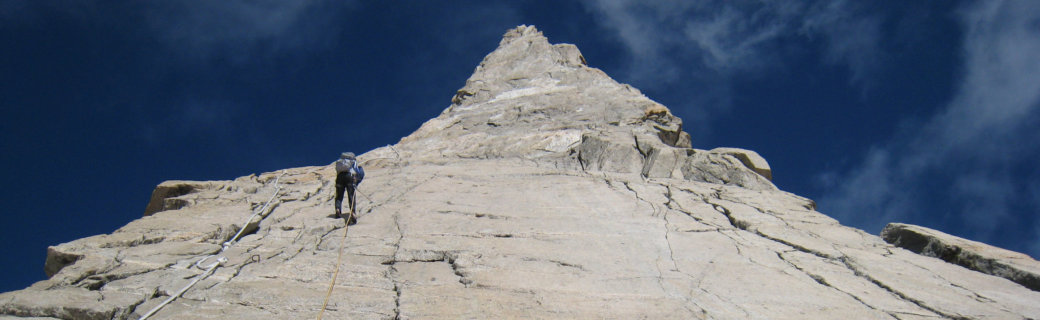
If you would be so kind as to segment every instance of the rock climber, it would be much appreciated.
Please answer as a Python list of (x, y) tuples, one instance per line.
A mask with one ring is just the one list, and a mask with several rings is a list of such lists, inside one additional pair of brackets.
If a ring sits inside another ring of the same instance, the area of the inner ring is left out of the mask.
[(356, 219), (354, 215), (356, 206), (355, 192), (357, 187), (362, 181), (365, 174), (363, 169), (357, 162), (355, 155), (351, 152), (343, 152), (335, 164), (337, 175), (335, 182), (336, 184), (335, 207), (335, 217), (340, 219), (344, 190), (347, 191), (349, 210), (348, 225), (352, 225), (356, 223)]

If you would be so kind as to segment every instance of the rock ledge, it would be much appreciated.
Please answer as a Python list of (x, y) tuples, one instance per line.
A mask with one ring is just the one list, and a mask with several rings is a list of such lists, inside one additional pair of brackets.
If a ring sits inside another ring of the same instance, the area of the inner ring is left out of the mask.
[(889, 243), (926, 256), (933, 257), (977, 271), (1005, 278), (1020, 284), (1035, 291), (1040, 291), (1040, 263), (1027, 255), (950, 235), (936, 230), (920, 226), (898, 223), (889, 223), (881, 233), (881, 237)]

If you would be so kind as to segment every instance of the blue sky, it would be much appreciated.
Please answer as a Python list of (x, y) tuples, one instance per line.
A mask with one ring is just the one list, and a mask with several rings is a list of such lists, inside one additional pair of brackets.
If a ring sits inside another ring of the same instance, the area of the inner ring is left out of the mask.
[(141, 215), (155, 185), (167, 179), (226, 179), (289, 167), (328, 164), (342, 151), (362, 152), (396, 142), (447, 107), (454, 93), (507, 29), (523, 24), (534, 24), (554, 43), (576, 43), (590, 65), (636, 87), (683, 119), (697, 149), (731, 146), (756, 150), (770, 162), (778, 187), (817, 200), (820, 211), (875, 235), (887, 222), (908, 222), (1040, 257), (1040, 120), (1040, 1), (646, 1), (626, 0), (481, 2), (370, 1), (34, 1), (0, 0), (0, 89), (2, 160), (8, 174), (2, 187), (4, 270), (0, 291), (19, 289), (41, 279), (46, 247), (90, 235), (108, 233)]

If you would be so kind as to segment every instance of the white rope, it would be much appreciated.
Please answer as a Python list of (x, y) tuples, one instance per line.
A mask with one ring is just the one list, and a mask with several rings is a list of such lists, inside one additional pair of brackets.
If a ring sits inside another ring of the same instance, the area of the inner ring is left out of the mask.
[(149, 312), (142, 316), (139, 320), (147, 319), (166, 305), (180, 296), (199, 281), (209, 276), (215, 271), (217, 267), (222, 265), (227, 262), (227, 257), (220, 257), (217, 261), (210, 266), (204, 273), (197, 276), (186, 286), (149, 311)]
[(262, 207), (252, 215), (243, 222), (242, 226), (236, 235), (228, 241), (223, 243), (223, 247), (222, 251), (225, 250), (236, 242), (245, 230), (245, 226), (254, 218), (266, 210), (270, 204), (278, 194), (281, 188), (278, 184), (281, 177), (287, 173), (284, 169), (281, 174), (277, 177), (274, 183), (276, 190)]
[(218, 253), (206, 256), (195, 263), (194, 266), (205, 270), (205, 272), (197, 276), (186, 286), (139, 318), (139, 320), (144, 320), (151, 316), (166, 305), (180, 296), (198, 282), (212, 274), (219, 266), (223, 266), (228, 260), (225, 256), (219, 256), (216, 262), (204, 267), (202, 263), (211, 258), (220, 255), (236, 242), (245, 230), (247, 225), (255, 217), (267, 209), (270, 204), (280, 191), (281, 187), (278, 185), (279, 179), (287, 173), (284, 169), (274, 182), (275, 186), (275, 191), (263, 206), (242, 223), (238, 232), (229, 240), (223, 243), (221, 249)]

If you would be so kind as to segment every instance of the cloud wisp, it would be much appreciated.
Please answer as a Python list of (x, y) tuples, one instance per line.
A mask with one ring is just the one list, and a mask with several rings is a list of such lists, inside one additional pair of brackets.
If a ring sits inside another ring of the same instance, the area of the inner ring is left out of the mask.
[(189, 59), (205, 59), (220, 58), (225, 61), (240, 63), (274, 55), (313, 50), (334, 39), (338, 34), (336, 19), (341, 11), (353, 7), (353, 1), (332, 2), (316, 1), (278, 1), (274, 0), (248, 1), (243, 0), (207, 1), (176, 0), (171, 1), (150, 2), (142, 7), (149, 32), (167, 46), (170, 52)]
[(44, 28), (66, 20), (92, 27), (101, 25), (121, 31), (130, 30), (142, 39), (144, 48), (157, 45), (159, 60), (181, 59), (183, 63), (192, 64), (214, 60), (224, 63), (241, 64), (279, 56), (312, 53), (331, 47), (341, 33), (343, 18), (358, 6), (357, 1), (288, 1), (266, 0), (229, 0), (217, 1), (183, 0), (132, 2), (77, 1), (67, 0), (37, 1), (0, 0), (0, 27), (34, 26)]
[(1040, 36), (1040, 3), (1028, 1), (985, 1), (966, 6), (958, 13), (963, 31), (963, 74), (956, 93), (946, 108), (917, 127), (906, 129), (890, 142), (872, 150), (858, 167), (839, 175), (836, 187), (820, 199), (821, 207), (842, 219), (879, 227), (884, 223), (898, 221), (923, 221), (926, 215), (935, 216), (939, 201), (948, 205), (949, 212), (939, 214), (946, 221), (932, 221), (935, 225), (961, 227), (964, 235), (987, 242), (999, 237), (1008, 228), (1020, 223), (1040, 223), (1032, 215), (1039, 208), (1030, 189), (1029, 178), (1037, 178), (1034, 165), (1040, 157), (1040, 143), (1035, 139), (1040, 133), (1036, 124), (1040, 114)]
[(848, 68), (853, 76), (850, 82), (863, 87), (869, 84), (873, 72), (882, 59), (877, 53), (881, 34), (879, 17), (854, 1), (827, 1), (805, 2), (779, 1), (660, 1), (650, 2), (631, 0), (590, 0), (585, 2), (587, 9), (603, 21), (602, 27), (614, 32), (631, 57), (622, 74), (638, 87), (653, 91), (692, 92), (681, 99), (685, 105), (674, 105), (670, 107), (690, 110), (698, 127), (708, 126), (713, 115), (727, 112), (732, 100), (730, 82), (737, 77), (752, 77), (760, 73), (786, 69), (785, 59), (807, 42), (815, 42), (824, 49), (827, 64)]
[(726, 78), (740, 72), (757, 71), (779, 62), (783, 42), (793, 37), (822, 38), (826, 43), (828, 62), (848, 66), (857, 77), (864, 77), (876, 61), (876, 57), (872, 55), (879, 39), (880, 19), (850, 1), (791, 2), (787, 1), (669, 1), (649, 2), (630, 0), (590, 0), (586, 6), (594, 13), (606, 19), (604, 26), (617, 34), (634, 59), (631, 70), (634, 77), (649, 76), (659, 80), (663, 71), (666, 81), (676, 81), (672, 70), (709, 71)]

